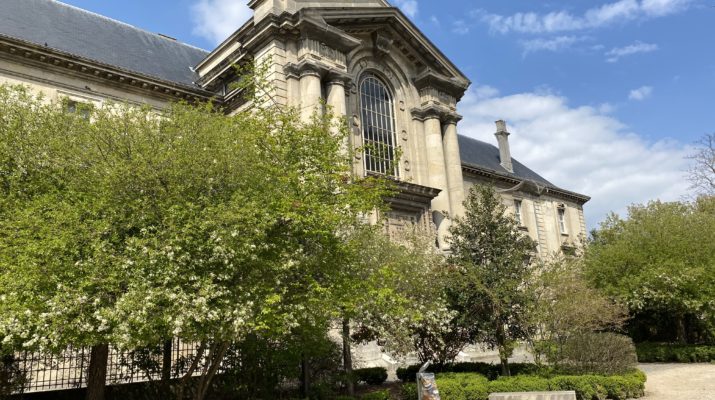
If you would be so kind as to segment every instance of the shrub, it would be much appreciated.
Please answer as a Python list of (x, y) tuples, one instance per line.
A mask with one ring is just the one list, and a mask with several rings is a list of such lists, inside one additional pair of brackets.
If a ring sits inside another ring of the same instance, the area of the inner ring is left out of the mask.
[[(491, 381), (478, 374), (470, 373), (449, 373), (439, 374), (437, 378), (437, 385), (444, 400), (487, 400), (490, 393), (499, 392), (546, 391), (558, 391), (571, 390), (575, 391), (578, 400), (602, 400), (606, 399), (619, 400), (643, 397), (646, 375), (640, 371), (636, 371), (625, 374), (612, 376), (594, 375), (569, 375), (545, 377), (525, 375), (513, 377), (504, 377)], [(417, 400), (417, 384), (408, 383), (403, 385), (401, 389), (402, 400)]]
[(418, 398), (418, 394), (417, 387), (416, 383), (404, 383), (400, 388), (400, 398), (403, 400), (414, 400)]
[(709, 345), (666, 344), (658, 343), (641, 343), (636, 345), (637, 356), (640, 362), (710, 362), (715, 361), (715, 346)]
[(612, 333), (583, 333), (567, 339), (558, 354), (557, 359), (553, 360), (559, 371), (572, 374), (584, 374), (588, 373), (609, 375), (622, 374), (632, 370), (637, 366), (637, 359), (634, 344), (629, 337)]
[(443, 399), (469, 400), (486, 399), (489, 393), (487, 392), (488, 379), (479, 374), (473, 373), (447, 373), (438, 375), (438, 388)]
[(513, 377), (502, 377), (496, 380), (489, 382), (488, 387), (489, 393), (498, 392), (525, 392), (546, 391), (550, 391), (549, 379), (536, 376), (517, 376)]
[[(428, 372), (447, 372), (462, 373), (466, 372), (477, 373), (491, 380), (497, 379), (501, 374), (501, 366), (497, 364), (492, 364), (480, 362), (464, 362), (444, 365), (440, 366), (434, 365), (428, 368)], [(510, 363), (510, 370), (512, 375), (540, 374), (549, 370), (535, 364), (527, 363)], [(421, 365), (413, 365), (406, 367), (397, 369), (397, 377), (403, 382), (414, 382)]]
[(391, 396), (389, 390), (382, 390), (378, 391), (365, 394), (361, 397), (361, 400), (391, 400)]
[(375, 367), (373, 368), (365, 368), (353, 370), (353, 374), (357, 382), (363, 382), (369, 385), (378, 386), (383, 384), (387, 380), (388, 376), (387, 369), (380, 367)]

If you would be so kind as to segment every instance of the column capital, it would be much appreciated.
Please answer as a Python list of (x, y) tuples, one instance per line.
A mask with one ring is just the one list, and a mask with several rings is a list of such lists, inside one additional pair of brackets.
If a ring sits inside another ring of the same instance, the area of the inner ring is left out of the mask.
[(316, 76), (322, 78), (325, 71), (325, 68), (315, 63), (303, 61), (297, 64), (291, 63), (287, 64), (284, 68), (287, 77), (298, 78), (305, 76)]
[(431, 119), (439, 119), (444, 124), (452, 124), (456, 125), (463, 117), (457, 113), (446, 108), (430, 105), (430, 106), (418, 108), (414, 108), (411, 110), (412, 118), (423, 121)]
[(327, 74), (327, 85), (339, 85), (345, 88), (349, 87), (353, 80), (351, 76), (346, 73), (339, 71), (334, 70), (330, 70)]

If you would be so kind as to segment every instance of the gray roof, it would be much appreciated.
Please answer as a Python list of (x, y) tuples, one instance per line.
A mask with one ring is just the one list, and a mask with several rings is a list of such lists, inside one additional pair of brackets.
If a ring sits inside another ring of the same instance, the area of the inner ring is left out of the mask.
[(207, 51), (139, 29), (127, 24), (53, 0), (0, 0), (0, 35), (43, 46), (147, 76), (175, 83), (193, 86), (198, 77), (191, 68), (199, 63), (208, 53)]
[(482, 141), (464, 136), (459, 135), (459, 143), (461, 160), (464, 165), (490, 170), (499, 174), (523, 180), (530, 180), (547, 186), (553, 188), (557, 187), (512, 157), (513, 170), (513, 174), (500, 165), (500, 153), (498, 147)]

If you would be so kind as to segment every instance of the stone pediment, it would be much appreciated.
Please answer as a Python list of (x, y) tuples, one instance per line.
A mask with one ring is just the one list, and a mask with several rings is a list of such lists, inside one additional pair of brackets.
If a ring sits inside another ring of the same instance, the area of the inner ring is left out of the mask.
[[(383, 6), (324, 7), (325, 2), (305, 2), (304, 7), (292, 12), (285, 10), (278, 14), (271, 14), (259, 20), (251, 20), (230, 37), (208, 56), (197, 68), (202, 78), (200, 82), (204, 83), (227, 70), (231, 62), (236, 62), (238, 55), (250, 53), (272, 38), (279, 37), (310, 38), (326, 44), (335, 50), (346, 53), (365, 44), (365, 37), (369, 37), (370, 45), (375, 48), (378, 56), (384, 56), (393, 51), (397, 51), (414, 66), (418, 74), (415, 84), (420, 90), (422, 86), (428, 85), (456, 98), (461, 98), (470, 84), (468, 78), (397, 8)], [(319, 3), (321, 7), (313, 7)]]
[(370, 34), (374, 42), (374, 46), (380, 51), (385, 52), (384, 45), (401, 52), (416, 68), (422, 81), (429, 80), (431, 84), (438, 83), (439, 87), (446, 89), (450, 87), (457, 91), (464, 92), (470, 84), (469, 79), (397, 8), (323, 8), (310, 10), (315, 15), (319, 15), (327, 24), (344, 32), (356, 36)]

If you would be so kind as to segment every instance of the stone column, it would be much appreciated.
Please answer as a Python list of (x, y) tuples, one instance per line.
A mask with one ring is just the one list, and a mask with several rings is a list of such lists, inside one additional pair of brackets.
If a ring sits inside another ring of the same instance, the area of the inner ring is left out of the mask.
[(459, 216), (463, 215), (464, 211), (463, 203), (465, 198), (461, 159), (460, 154), (457, 131), (457, 124), (459, 117), (455, 115), (447, 117), (444, 123), (444, 134), (443, 143), (449, 195), (451, 211), (453, 216)]
[(339, 118), (344, 121), (347, 114), (346, 93), (345, 89), (346, 81), (339, 79), (333, 79), (327, 82), (327, 104), (332, 110), (334, 117)]
[[(340, 134), (340, 124), (345, 125), (347, 124), (347, 114), (346, 93), (345, 89), (346, 81), (342, 79), (332, 79), (328, 81), (327, 88), (327, 98), (326, 102), (332, 111), (334, 119), (331, 123), (331, 131), (336, 135)], [(345, 136), (341, 151), (345, 154), (348, 154), (349, 144), (349, 136)]]
[(312, 68), (307, 68), (300, 72), (300, 85), (301, 107), (301, 119), (305, 122), (310, 122), (314, 114), (316, 113), (320, 114), (322, 105), (321, 106), (322, 93), (320, 72)]
[(441, 190), (440, 194), (432, 201), (432, 208), (434, 216), (434, 221), (437, 226), (439, 246), (444, 250), (449, 249), (444, 239), (447, 238), (450, 221), (446, 218), (445, 213), (451, 213), (449, 194), (449, 188), (446, 169), (442, 136), (442, 130), (441, 121), (439, 115), (428, 115), (424, 121), (427, 161), (427, 173), (429, 177), (430, 186)]

